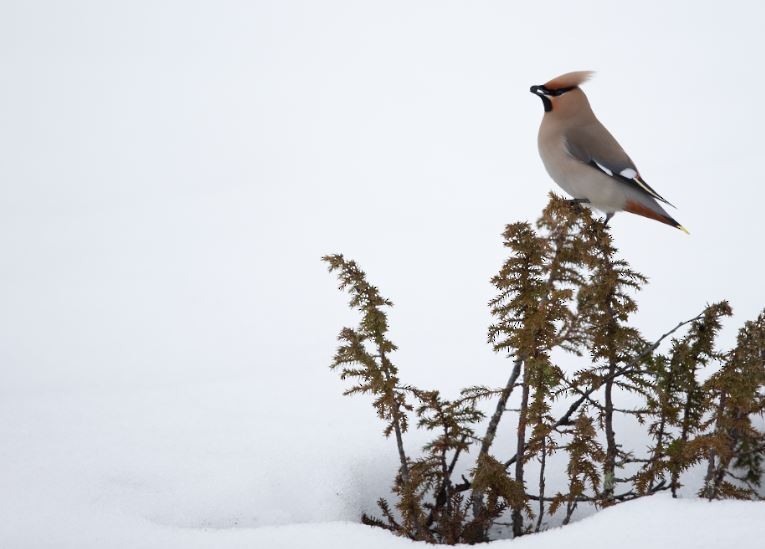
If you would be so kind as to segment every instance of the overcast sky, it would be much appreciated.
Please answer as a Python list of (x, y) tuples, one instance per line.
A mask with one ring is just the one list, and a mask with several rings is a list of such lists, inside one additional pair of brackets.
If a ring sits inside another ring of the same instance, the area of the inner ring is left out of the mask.
[(765, 307), (763, 236), (765, 188), (762, 164), (765, 74), (763, 67), (765, 13), (760, 2), (486, 2), (482, 1), (212, 2), (50, 2), (2, 0), (0, 14), (0, 391), (65, 391), (198, 381), (257, 374), (262, 380), (324, 379), (339, 327), (354, 321), (319, 257), (337, 251), (357, 259), (396, 306), (390, 321), (406, 381), (453, 390), (465, 384), (500, 382), (507, 373), (485, 342), (491, 277), (504, 259), (500, 235), (505, 223), (536, 218), (554, 186), (538, 158), (535, 139), (543, 105), (527, 89), (566, 71), (591, 69), (598, 75), (584, 87), (596, 113), (630, 154), (651, 186), (679, 207), (673, 214), (692, 234), (623, 213), (611, 221), (616, 243), (633, 266), (651, 278), (635, 320), (646, 336), (656, 336), (710, 302), (728, 297), (736, 313), (723, 335), (729, 346), (739, 325)]

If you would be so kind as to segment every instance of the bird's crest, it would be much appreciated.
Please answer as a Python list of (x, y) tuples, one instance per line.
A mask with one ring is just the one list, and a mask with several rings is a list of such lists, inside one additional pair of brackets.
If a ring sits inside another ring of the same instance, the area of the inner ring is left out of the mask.
[(594, 71), (577, 71), (575, 72), (570, 72), (559, 76), (551, 80), (544, 84), (544, 87), (551, 90), (576, 87), (589, 80), (594, 75)]

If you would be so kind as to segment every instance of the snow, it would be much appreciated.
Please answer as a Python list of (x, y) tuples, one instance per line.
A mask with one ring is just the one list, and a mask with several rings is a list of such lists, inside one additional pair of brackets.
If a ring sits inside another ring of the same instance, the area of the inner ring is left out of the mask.
[[(396, 463), (392, 443), (381, 438), (379, 424), (364, 399), (341, 398), (310, 377), (294, 384), (292, 394), (302, 395), (298, 407), (287, 392), (264, 396), (261, 377), (101, 394), (89, 392), (8, 395), (0, 404), (0, 517), (0, 547), (18, 548), (223, 548), (390, 548), (412, 546), (410, 541), (358, 524), (361, 511), (375, 512), (375, 498), (386, 494)], [(676, 500), (660, 495), (608, 509), (563, 528), (519, 540), (512, 547), (611, 547), (617, 539), (622, 548), (653, 546), (702, 547), (729, 547), (765, 537), (765, 503), (707, 502), (690, 499)], [(334, 375), (322, 369), (319, 373), (329, 381)]]
[[(360, 508), (372, 506), (374, 499), (384, 492), (394, 463), (384, 457), (389, 450), (378, 430), (364, 432), (363, 424), (350, 422), (318, 392), (316, 399), (304, 398), (299, 409), (289, 398), (263, 399), (256, 378), (245, 380), (190, 385), (102, 395), (82, 394), (7, 397), (0, 405), (0, 475), (3, 497), (0, 512), (4, 517), (0, 539), (21, 539), (30, 532), (49, 535), (69, 532), (77, 539), (93, 528), (111, 531), (110, 523), (127, 519), (172, 528), (226, 529), (323, 520), (358, 520)], [(350, 435), (345, 437), (324, 436), (329, 430)], [(368, 486), (369, 496), (358, 492), (357, 486)], [(308, 396), (308, 391), (298, 384), (292, 388)], [(314, 411), (322, 406), (326, 408), (320, 416)], [(274, 417), (284, 418), (284, 423), (273, 422)]]
[[(571, 547), (636, 549), (650, 547), (669, 547), (677, 549), (734, 547), (738, 546), (751, 547), (755, 539), (760, 541), (765, 533), (765, 504), (761, 503), (727, 501), (723, 502), (709, 502), (693, 499), (674, 500), (668, 495), (662, 494), (626, 503), (613, 508), (602, 510), (595, 515), (564, 527), (554, 529), (536, 536), (516, 540), (512, 547), (524, 549)], [(496, 543), (497, 547), (503, 547), (505, 543)]]

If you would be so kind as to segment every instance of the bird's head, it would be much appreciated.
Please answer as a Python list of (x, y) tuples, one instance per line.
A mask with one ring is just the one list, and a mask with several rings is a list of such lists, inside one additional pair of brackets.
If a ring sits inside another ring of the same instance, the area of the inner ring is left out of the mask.
[(545, 112), (552, 111), (556, 103), (561, 100), (562, 96), (576, 89), (593, 75), (593, 71), (578, 71), (564, 74), (553, 79), (542, 85), (535, 85), (530, 87), (530, 92), (539, 96), (543, 103)]

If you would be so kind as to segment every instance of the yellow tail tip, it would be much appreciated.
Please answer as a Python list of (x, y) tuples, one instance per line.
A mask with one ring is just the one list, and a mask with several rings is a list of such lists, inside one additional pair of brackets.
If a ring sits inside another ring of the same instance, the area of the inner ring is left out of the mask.
[(675, 227), (682, 231), (689, 235), (690, 235), (690, 233), (686, 228), (679, 224)]

